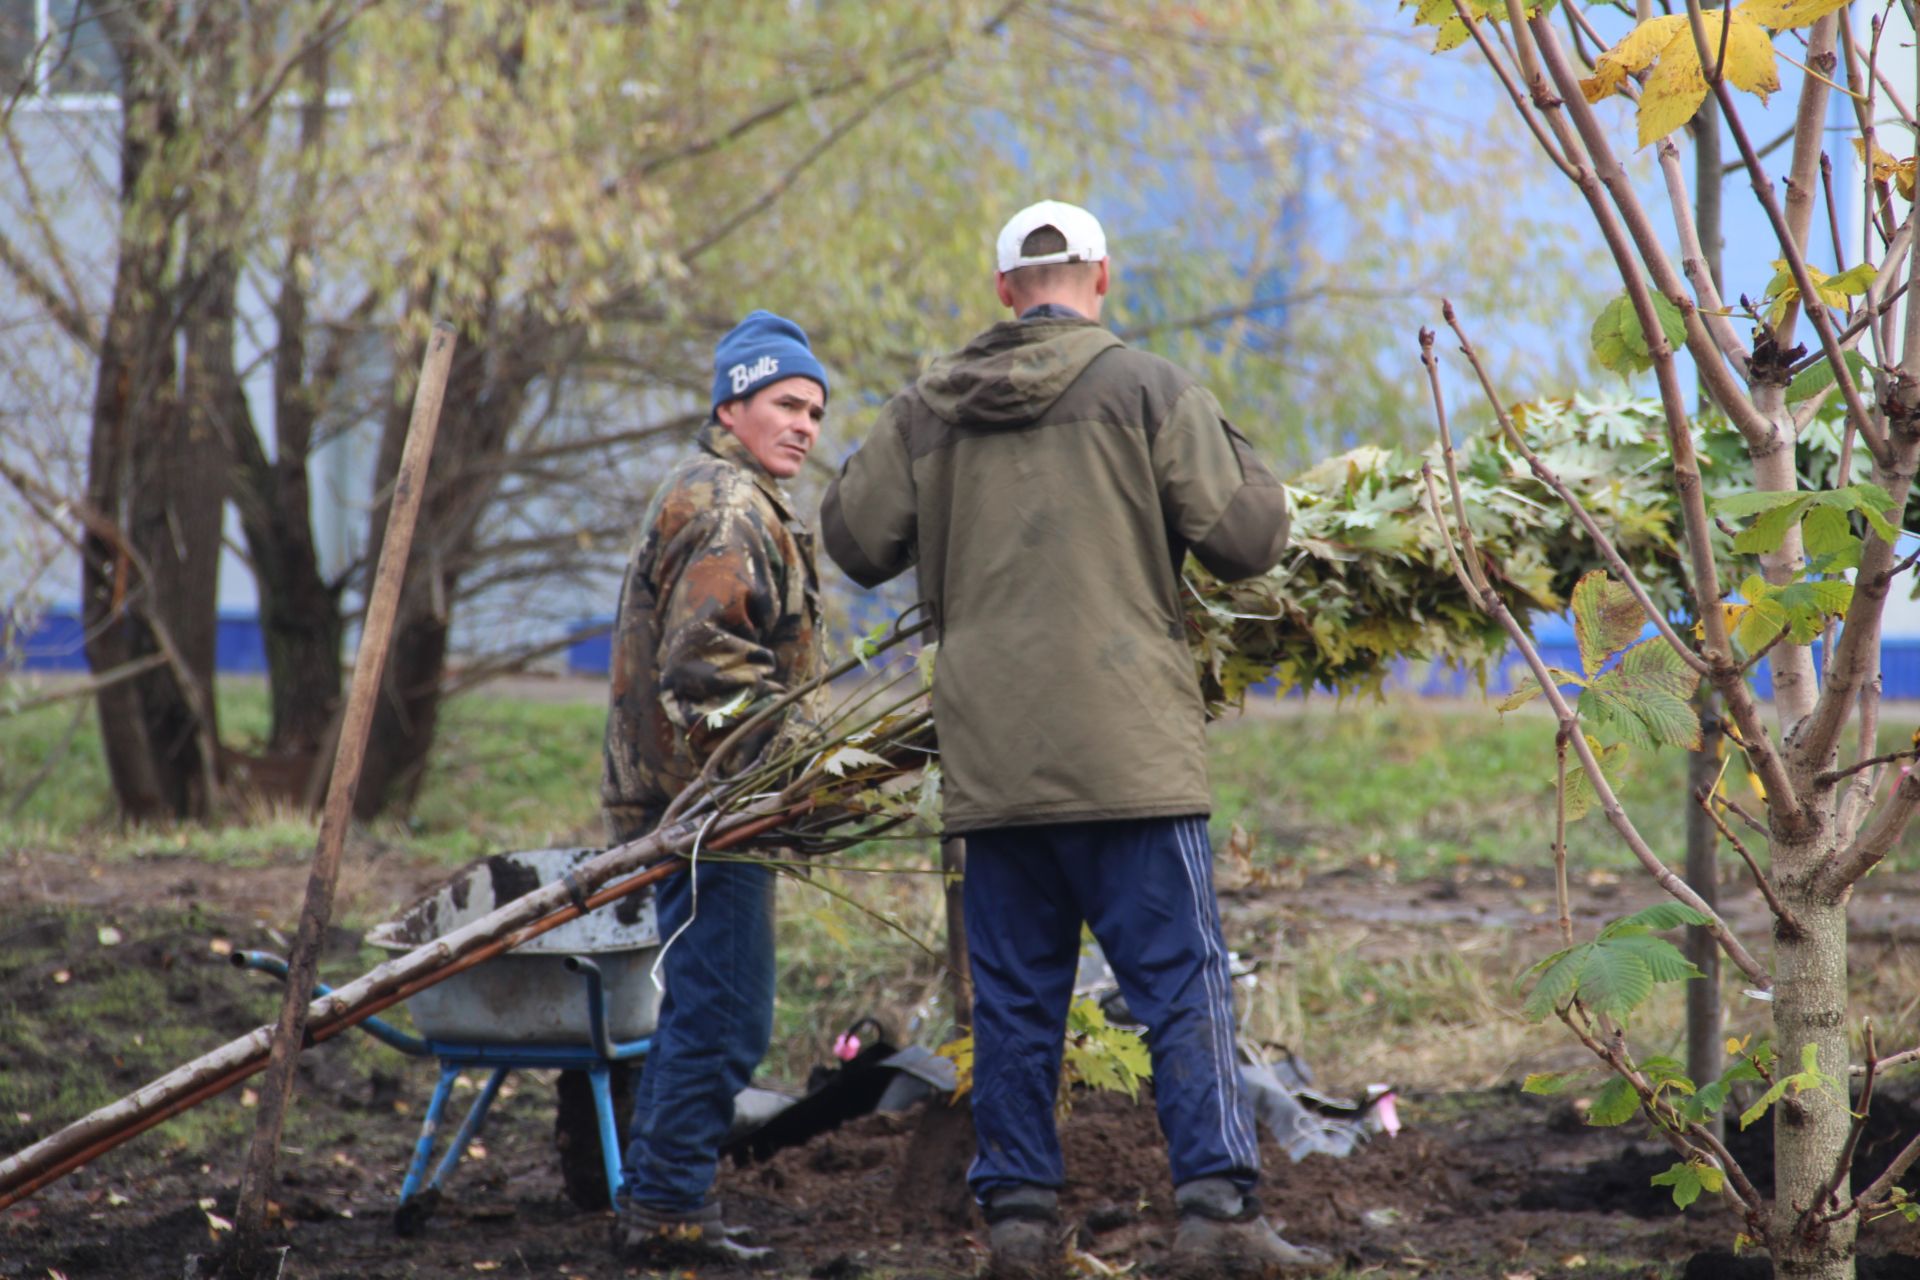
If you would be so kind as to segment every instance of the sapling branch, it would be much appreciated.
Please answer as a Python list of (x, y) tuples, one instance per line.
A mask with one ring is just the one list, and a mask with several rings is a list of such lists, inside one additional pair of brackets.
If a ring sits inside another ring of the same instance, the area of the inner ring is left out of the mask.
[(1712, 794), (1704, 789), (1695, 792), (1696, 801), (1710, 818), (1722, 836), (1736, 849), (1752, 875), (1757, 887), (1779, 923), (1779, 928), (1790, 936), (1799, 937), (1804, 935), (1802, 927), (1792, 912), (1777, 896), (1771, 883), (1748, 848), (1731, 829), (1714, 807)]
[(1814, 782), (1819, 786), (1826, 787), (1863, 770), (1902, 760), (1920, 758), (1920, 748), (1910, 747), (1857, 761), (1846, 767), (1827, 771), (1817, 775)]
[(1837, 205), (1834, 194), (1831, 158), (1822, 150), (1819, 160), (1825, 207), (1828, 219), (1836, 271), (1844, 271), (1846, 267), (1846, 257), (1838, 219)]
[(1556, 899), (1563, 942), (1570, 947), (1573, 943), (1568, 876), (1566, 843), (1567, 727), (1562, 725), (1556, 735), (1556, 807), (1553, 852), (1555, 868)]
[[(1756, 409), (1741, 382), (1726, 365), (1679, 273), (1668, 259), (1664, 245), (1581, 88), (1551, 25), (1537, 18), (1540, 52), (1564, 98), (1565, 111), (1594, 166), (1578, 183), (1613, 258), (1643, 331), (1652, 337), (1649, 345), (1671, 434), (1685, 432), (1687, 405), (1642, 276), (1642, 264), (1659, 292), (1680, 309), (1687, 324), (1687, 346), (1712, 397), (1750, 444), (1763, 445), (1775, 434), (1774, 424)], [(1676, 465), (1693, 457), (1690, 437), (1683, 446), (1675, 442)], [(1699, 580), (1717, 599), (1717, 588), (1709, 576)], [(1691, 218), (1690, 211), (1678, 210), (1675, 218)], [(1560, 112), (1551, 117), (1563, 127)]]
[[(1893, 1068), (1902, 1067), (1915, 1062), (1920, 1062), (1920, 1047), (1913, 1047), (1888, 1056), (1879, 1060), (1877, 1068), (1882, 1073)], [(1853, 1074), (1863, 1074), (1864, 1068), (1857, 1065), (1851, 1069)]]
[[(1534, 474), (1566, 504), (1589, 534), (1613, 574), (1628, 587), (1645, 614), (1688, 667), (1704, 677), (1712, 674), (1707, 663), (1679, 636), (1613, 542), (1560, 477), (1543, 462), (1518, 431), (1448, 300), (1442, 299), (1442, 315), (1459, 341), (1461, 351), (1478, 377), (1484, 396), (1493, 410), (1506, 438), (1528, 463)], [(1430, 377), (1435, 375), (1429, 359)], [(1450, 447), (1445, 455), (1451, 457)]]
[(1767, 1240), (1762, 1199), (1724, 1143), (1707, 1128), (1685, 1118), (1671, 1104), (1666, 1102), (1624, 1051), (1619, 1042), (1608, 1043), (1593, 1035), (1584, 1023), (1587, 1014), (1577, 998), (1555, 1011), (1579, 1041), (1592, 1053), (1632, 1087), (1659, 1134), (1686, 1160), (1708, 1160), (1726, 1175), (1727, 1184), (1757, 1239)]
[[(1577, 715), (1565, 699), (1534, 642), (1496, 594), (1477, 585), (1462, 566), (1442, 511), (1430, 465), (1423, 464), (1422, 471), (1427, 488), (1430, 508), (1458, 579), (1476, 606), (1499, 623), (1522, 654), (1579, 759), (1598, 800), (1609, 821), (1657, 884), (1673, 897), (1707, 917), (1705, 927), (1741, 971), (1758, 989), (1771, 990), (1771, 977), (1734, 936), (1718, 913), (1657, 857), (1634, 826), (1606, 778), (1584, 734), (1579, 731)], [(1451, 444), (1436, 367), (1428, 365), (1444, 452)], [(1464, 504), (1455, 479), (1453, 496), (1456, 509)]]
[(1852, 1167), (1855, 1153), (1869, 1116), (1878, 1066), (1872, 1019), (1863, 1019), (1864, 1076), (1857, 1106), (1853, 1113), (1848, 1133), (1834, 1167), (1819, 1192), (1802, 1211), (1799, 1227), (1802, 1238), (1810, 1240), (1819, 1229), (1858, 1210), (1860, 1202), (1857, 1198), (1833, 1211), (1827, 1209)]
[(1459, 485), (1451, 433), (1447, 425), (1445, 406), (1438, 379), (1438, 367), (1433, 355), (1434, 332), (1424, 327), (1419, 332), (1422, 362), (1427, 371), (1435, 406), (1435, 411), (1439, 418), (1442, 460), (1447, 476), (1453, 509), (1458, 525), (1463, 557), (1473, 584), (1482, 595), (1490, 594), (1490, 588), (1479, 560), (1466, 514), (1464, 498)]
[(1770, 833), (1764, 824), (1731, 797), (1721, 795), (1716, 798), (1721, 807), (1735, 814), (1752, 830), (1764, 838), (1770, 838)]
[[(1884, 462), (1889, 456), (1889, 441), (1876, 428), (1843, 357), (1836, 330), (1816, 290), (1799, 243), (1790, 228), (1769, 180), (1764, 174), (1728, 87), (1722, 82), (1711, 87), (1747, 169), (1751, 187), (1768, 218), (1808, 316), (1820, 338), (1822, 348), (1831, 365), (1849, 415), (1875, 457)], [(1831, 23), (1831, 16), (1821, 19), (1822, 25)], [(1812, 145), (1817, 145), (1817, 120)], [(1803, 144), (1797, 140), (1796, 151)]]
[[(1654, 361), (1685, 529), (1698, 613), (1705, 635), (1704, 656), (1712, 671), (1712, 681), (1725, 699), (1728, 715), (1759, 748), (1750, 758), (1766, 784), (1781, 824), (1797, 829), (1808, 821), (1782, 762), (1773, 750), (1751, 690), (1731, 662), (1732, 645), (1719, 604), (1721, 594), (1685, 396), (1638, 263), (1621, 241), (1610, 208), (1589, 196), (1589, 202), (1606, 237)], [(1539, 46), (1557, 82), (1567, 93), (1566, 106), (1657, 281), (1670, 298), (1686, 299), (1684, 292), (1627, 179), (1549, 24), (1539, 23)], [(1690, 327), (1688, 343), (1710, 392), (1752, 448), (1776, 448), (1778, 430), (1753, 404), (1716, 356), (1703, 328)]]
[(1733, 327), (1714, 281), (1700, 237), (1686, 175), (1682, 172), (1678, 147), (1668, 138), (1657, 143), (1657, 150), (1680, 245), (1682, 268), (1698, 300), (1698, 314), (1721, 354), (1739, 370), (1745, 372), (1751, 355)]
[(1891, 795), (1843, 851), (1828, 857), (1817, 875), (1823, 892), (1834, 897), (1856, 882), (1882, 860), (1904, 832), (1916, 809), (1920, 807), (1920, 776), (1908, 771), (1901, 776)]
[(1920, 1135), (1915, 1135), (1901, 1150), (1880, 1176), (1854, 1197), (1854, 1203), (1863, 1212), (1870, 1212), (1891, 1206), (1892, 1201), (1888, 1194), (1920, 1156)]
[[(1492, 68), (1523, 121), (1551, 163), (1570, 179), (1575, 178), (1575, 170), (1565, 155), (1555, 146), (1527, 95), (1523, 94), (1512, 78), (1507, 64), (1488, 40), (1481, 24), (1464, 0), (1453, 0), (1456, 12), (1480, 50), (1488, 66)], [(1568, 5), (1569, 13), (1576, 7)]]

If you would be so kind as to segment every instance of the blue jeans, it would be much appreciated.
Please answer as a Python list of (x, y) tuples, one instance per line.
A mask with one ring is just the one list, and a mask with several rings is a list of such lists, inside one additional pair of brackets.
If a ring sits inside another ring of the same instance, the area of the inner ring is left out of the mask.
[(1053, 1114), (1083, 919), (1100, 943), (1130, 1009), (1145, 1025), (1152, 1058), (1154, 1094), (1175, 1186), (1200, 1178), (1225, 1177), (1248, 1190), (1259, 1178), (1258, 1143), (1237, 1068), (1230, 978), (1212, 877), (1211, 852), (1204, 816), (1005, 828), (967, 833), (963, 905), (974, 986), (973, 1112), (979, 1145), (968, 1179), (976, 1198), (1021, 1184), (1060, 1187), (1066, 1176)]
[(668, 1212), (688, 1212), (702, 1205), (715, 1179), (719, 1149), (732, 1123), (734, 1097), (748, 1082), (771, 1042), (774, 989), (774, 871), (766, 865), (701, 858), (695, 872), (671, 875), (655, 887), (660, 937), (668, 940), (691, 916), (692, 922), (668, 950), (662, 971), (664, 993), (652, 1046), (643, 1063), (628, 1131), (620, 1196)]

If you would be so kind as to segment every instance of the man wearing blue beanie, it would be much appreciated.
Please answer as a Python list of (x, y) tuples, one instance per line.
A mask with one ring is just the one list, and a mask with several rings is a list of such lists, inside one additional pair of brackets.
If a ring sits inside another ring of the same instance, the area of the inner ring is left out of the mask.
[[(798, 324), (757, 309), (719, 340), (715, 352), (711, 417), (697, 436), (697, 448), (674, 467), (648, 504), (624, 578), (612, 642), (610, 703), (605, 738), (602, 801), (608, 841), (620, 844), (648, 833), (734, 729), (816, 673), (820, 619), (813, 539), (777, 482), (797, 474), (818, 437), (828, 393), (828, 378)], [(660, 970), (664, 988), (657, 1025), (637, 1088), (615, 1208), (614, 1249), (624, 1260), (749, 1262), (768, 1253), (743, 1243), (710, 1195), (735, 1096), (747, 1083), (771, 1041), (774, 990), (773, 871), (765, 863), (705, 859), (656, 887), (659, 936), (670, 941)], [(731, 749), (728, 768), (738, 769), (765, 751), (790, 722), (781, 714)]]

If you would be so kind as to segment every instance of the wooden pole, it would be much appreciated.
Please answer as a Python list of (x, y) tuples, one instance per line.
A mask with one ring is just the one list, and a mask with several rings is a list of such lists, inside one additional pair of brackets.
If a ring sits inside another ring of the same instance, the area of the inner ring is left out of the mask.
[(331, 913), (346, 832), (350, 824), (369, 731), (387, 655), (456, 341), (451, 324), (435, 323), (422, 366), (380, 556), (378, 560), (296, 940), (289, 961), (289, 976), (262, 1089), (251, 1150), (243, 1173), (227, 1270), (231, 1275), (259, 1271), (266, 1252), (267, 1195), (272, 1183), (317, 968), (318, 954)]
[[(811, 800), (769, 812), (753, 810), (725, 816), (708, 826), (694, 822), (678, 823), (608, 850), (573, 869), (572, 882), (554, 881), (497, 908), (493, 913), (383, 963), (357, 980), (313, 1001), (308, 1010), (309, 1039), (321, 1042), (415, 994), (584, 914), (630, 894), (682, 866), (672, 855), (686, 853), (704, 828), (703, 848), (716, 851), (734, 847), (808, 811)], [(264, 1026), (176, 1069), (0, 1161), (0, 1211), (156, 1124), (215, 1096), (266, 1067), (276, 1027)]]

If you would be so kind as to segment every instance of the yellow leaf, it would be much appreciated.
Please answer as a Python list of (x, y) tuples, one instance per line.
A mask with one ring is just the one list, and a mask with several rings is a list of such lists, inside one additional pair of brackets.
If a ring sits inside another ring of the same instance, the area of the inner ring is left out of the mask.
[[(1912, 157), (1902, 160), (1897, 160), (1877, 145), (1873, 146), (1872, 175), (1875, 182), (1892, 182), (1901, 197), (1910, 201), (1914, 198), (1916, 171), (1916, 159)], [(1855, 136), (1852, 140), (1856, 154), (1864, 162), (1866, 158), (1866, 148), (1864, 139)]]
[[(1595, 65), (1595, 75), (1591, 81), (1582, 81), (1582, 88), (1589, 102), (1597, 101), (1618, 91), (1626, 76), (1646, 68), (1671, 41), (1674, 34), (1687, 24), (1687, 17), (1670, 15), (1651, 19), (1639, 25), (1615, 46), (1600, 56)], [(1596, 89), (1587, 89), (1588, 84), (1596, 85)]]
[(1747, 776), (1750, 787), (1757, 797), (1764, 803), (1767, 797), (1764, 784), (1757, 773), (1749, 771)]
[[(1680, 19), (1681, 28), (1658, 52), (1658, 63), (1643, 90), (1638, 118), (1639, 144), (1644, 146), (1665, 136), (1692, 119), (1709, 91), (1693, 31)], [(1730, 83), (1763, 99), (1780, 86), (1770, 38), (1760, 25), (1736, 10), (1726, 35), (1723, 74)], [(1717, 56), (1721, 43), (1721, 13), (1709, 12), (1701, 15), (1706, 47)]]
[(1844, 7), (1848, 0), (1748, 0), (1735, 10), (1736, 16), (1743, 16), (1752, 21), (1776, 31), (1810, 25), (1821, 17)]

